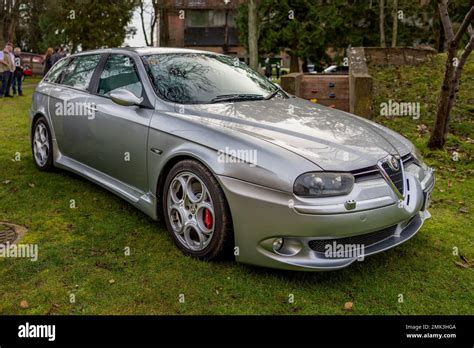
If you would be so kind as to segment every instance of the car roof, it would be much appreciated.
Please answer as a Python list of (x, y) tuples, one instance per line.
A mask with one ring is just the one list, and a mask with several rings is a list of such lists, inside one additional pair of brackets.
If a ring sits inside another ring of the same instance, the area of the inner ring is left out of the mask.
[(126, 53), (133, 52), (141, 56), (147, 55), (158, 54), (184, 53), (191, 53), (206, 54), (219, 55), (218, 53), (206, 51), (189, 49), (182, 48), (160, 47), (123, 47), (119, 48), (113, 48), (99, 49), (81, 52), (70, 56), (77, 56), (91, 54), (116, 53)]

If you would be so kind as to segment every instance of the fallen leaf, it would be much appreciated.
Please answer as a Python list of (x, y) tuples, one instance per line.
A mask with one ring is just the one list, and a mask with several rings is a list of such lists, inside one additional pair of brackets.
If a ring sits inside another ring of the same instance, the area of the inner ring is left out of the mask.
[(35, 184), (33, 183), (29, 183), (28, 186), (32, 188), (36, 187), (35, 186)]
[(27, 309), (29, 306), (28, 302), (26, 300), (22, 300), (20, 303), (20, 307), (24, 309)]
[(353, 309), (353, 302), (346, 302), (344, 305), (344, 310), (349, 310), (349, 311)]
[(109, 282), (110, 284), (114, 284), (115, 282), (115, 280), (114, 279), (110, 279)]
[(11, 180), (6, 180), (1, 183), (6, 184), (12, 183), (11, 182)]
[(457, 261), (454, 263), (459, 266), (466, 269), (470, 267), (470, 265), (462, 262)]

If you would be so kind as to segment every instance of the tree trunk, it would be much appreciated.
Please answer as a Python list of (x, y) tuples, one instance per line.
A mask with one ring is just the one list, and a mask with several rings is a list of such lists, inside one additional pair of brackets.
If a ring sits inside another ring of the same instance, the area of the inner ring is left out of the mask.
[(379, 19), (380, 39), (380, 46), (382, 47), (386, 47), (385, 30), (385, 15), (384, 10), (385, 4), (385, 0), (379, 0)]
[(449, 100), (451, 92), (451, 80), (454, 68), (453, 64), (453, 60), (455, 56), (456, 48), (450, 45), (448, 52), (448, 57), (445, 64), (445, 73), (438, 101), (438, 106), (437, 115), (436, 119), (435, 126), (431, 135), (428, 146), (432, 149), (440, 149), (444, 147), (446, 136), (444, 132), (446, 128), (447, 116), (448, 114)]
[[(445, 144), (449, 126), (451, 111), (454, 105), (460, 82), (463, 67), (474, 47), (474, 30), (470, 24), (474, 18), (474, 5), (465, 17), (458, 31), (454, 34), (448, 12), (448, 0), (439, 0), (438, 4), (440, 13), (440, 17), (448, 43), (448, 54), (445, 66), (445, 73), (439, 97), (436, 121), (428, 145), (430, 149), (442, 149)], [(470, 35), (470, 39), (459, 59), (457, 59), (456, 54), (459, 42), (467, 30)]]
[(258, 57), (258, 5), (257, 0), (249, 0), (248, 9), (248, 38), (249, 60), (249, 64), (251, 68), (257, 71), (259, 66)]
[(161, 16), (162, 22), (160, 25), (160, 45), (161, 47), (165, 47), (169, 45), (169, 29), (168, 14), (168, 10), (166, 9), (162, 9), (162, 14)]
[(293, 53), (290, 53), (290, 73), (296, 73), (300, 72), (299, 57)]
[(393, 4), (392, 15), (393, 19), (392, 36), (392, 40), (391, 45), (392, 47), (396, 47), (397, 46), (398, 26), (398, 0), (393, 0)]

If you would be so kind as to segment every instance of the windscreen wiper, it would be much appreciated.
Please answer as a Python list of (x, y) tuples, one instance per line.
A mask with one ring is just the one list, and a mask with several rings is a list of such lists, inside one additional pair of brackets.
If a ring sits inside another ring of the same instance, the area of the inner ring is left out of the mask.
[(277, 90), (271, 93), (263, 99), (268, 100), (269, 100), (276, 96), (280, 91), (280, 89), (277, 89)]
[(228, 95), (220, 95), (216, 97), (211, 100), (211, 103), (216, 103), (228, 101), (236, 101), (257, 100), (262, 100), (264, 99), (263, 95), (255, 94), (230, 94)]

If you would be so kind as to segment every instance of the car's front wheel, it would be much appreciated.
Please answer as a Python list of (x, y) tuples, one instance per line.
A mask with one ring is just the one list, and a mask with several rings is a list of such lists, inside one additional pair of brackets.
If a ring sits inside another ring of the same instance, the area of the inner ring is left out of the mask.
[(52, 139), (50, 130), (48, 125), (44, 117), (39, 117), (34, 124), (31, 141), (32, 151), (34, 161), (36, 166), (39, 170), (46, 171), (50, 171), (54, 168), (53, 161), (53, 154)]
[(232, 221), (229, 208), (223, 192), (213, 174), (202, 164), (193, 160), (185, 160), (176, 164), (169, 173), (165, 182), (162, 204), (167, 228), (176, 244), (185, 254), (206, 260), (210, 260), (230, 254), (233, 243)]

